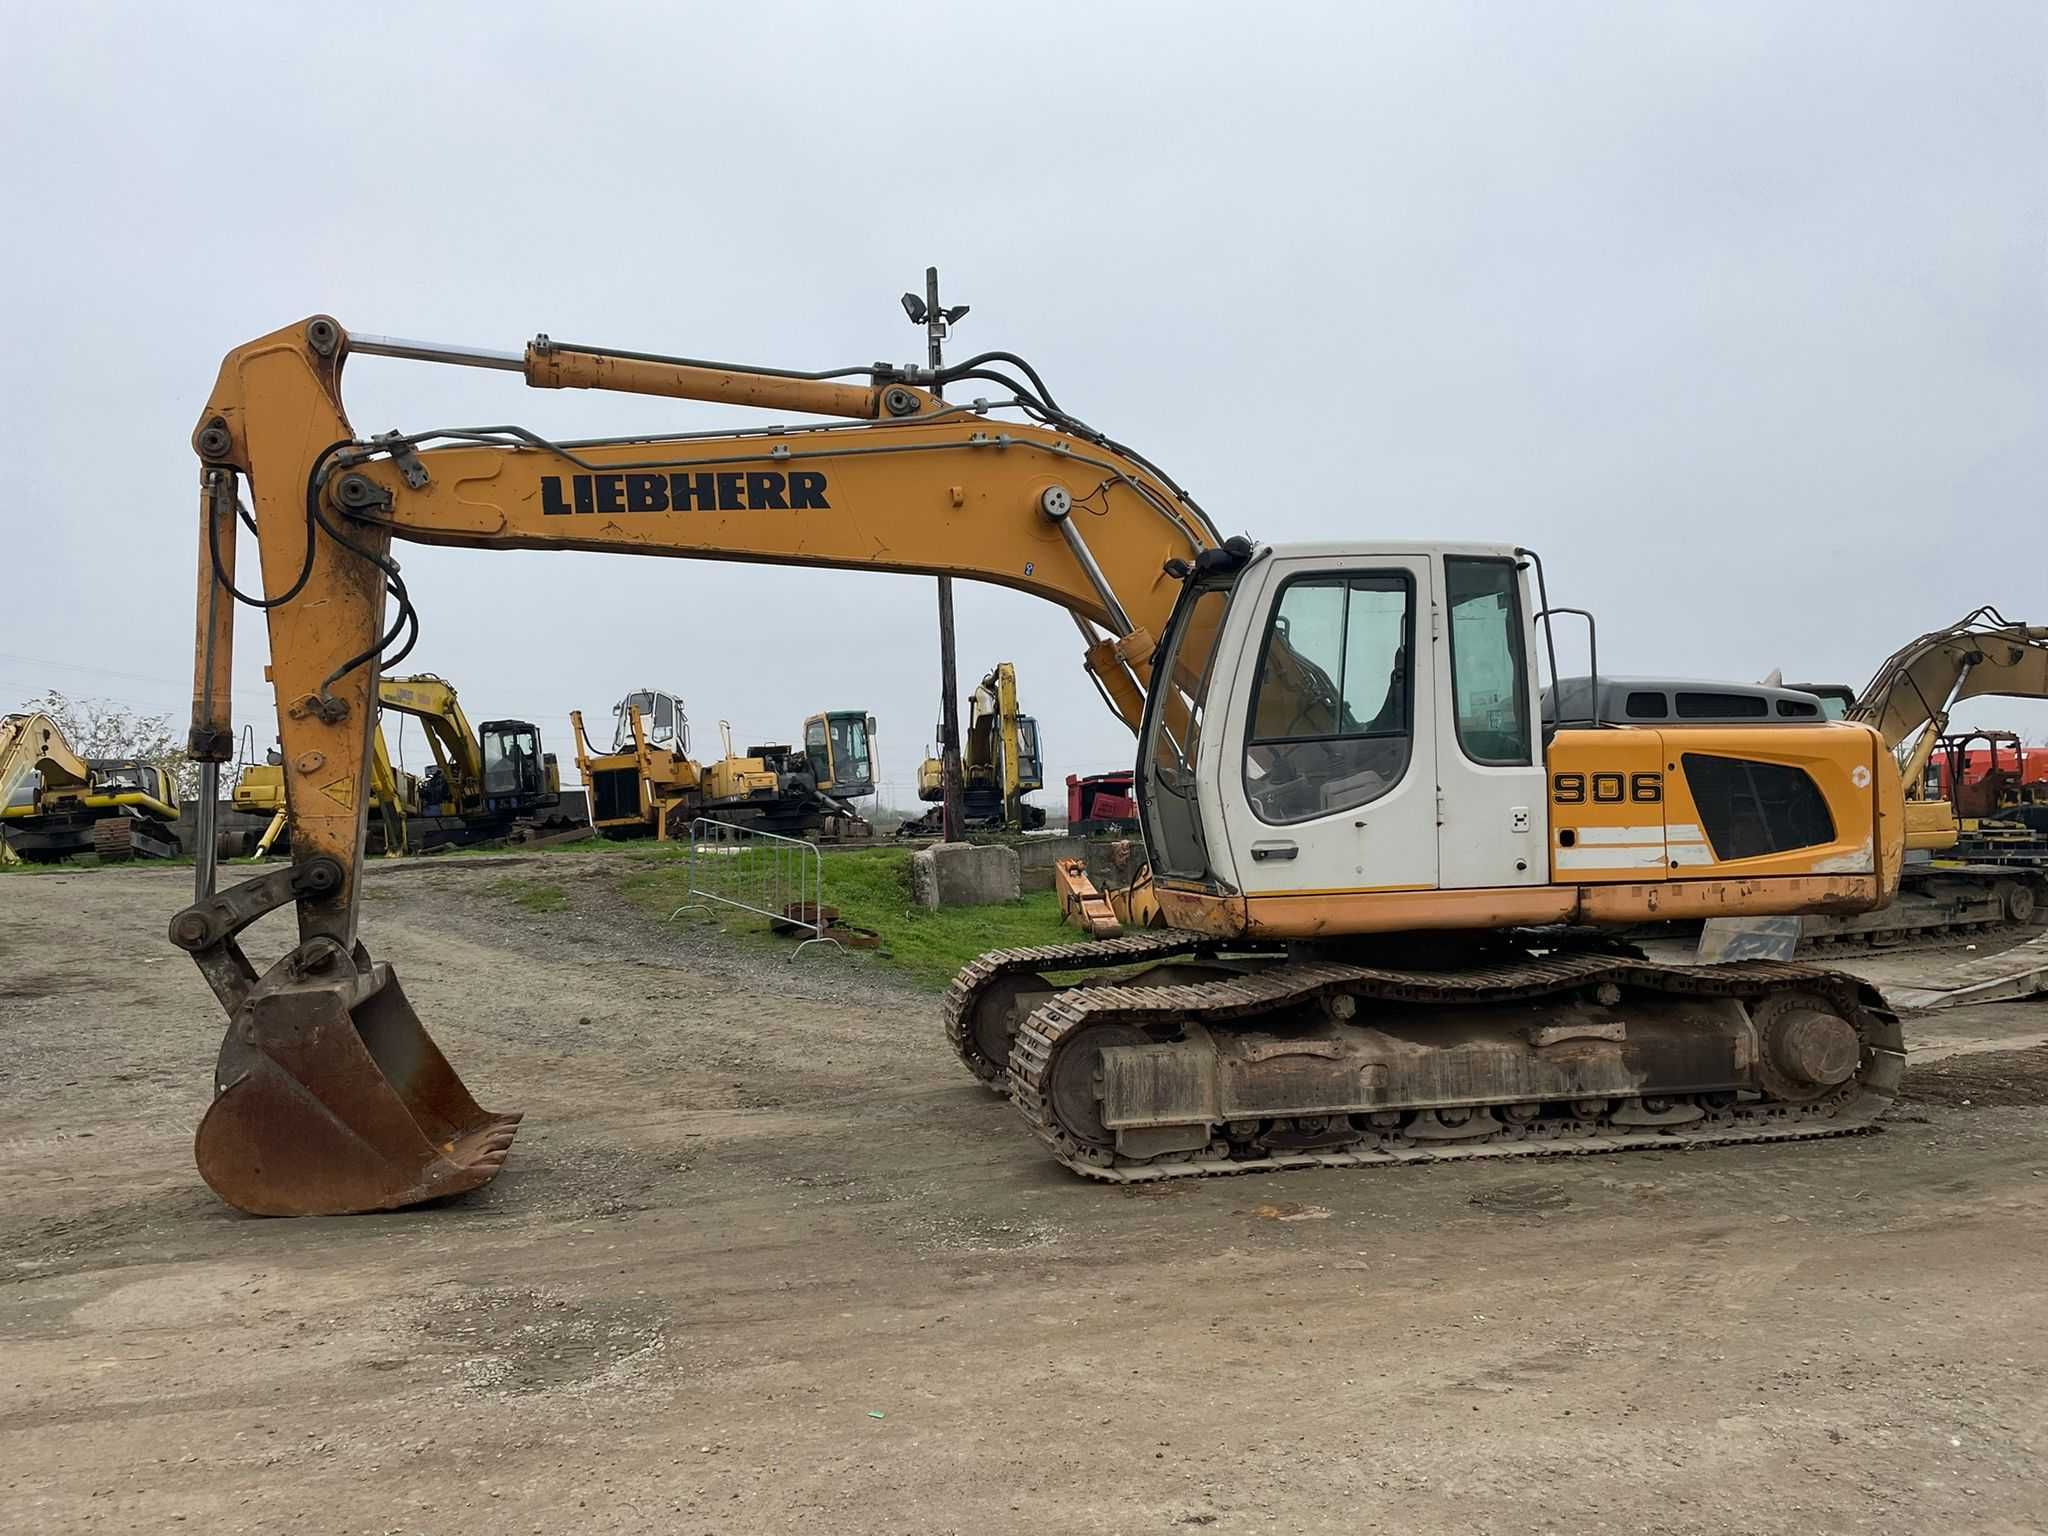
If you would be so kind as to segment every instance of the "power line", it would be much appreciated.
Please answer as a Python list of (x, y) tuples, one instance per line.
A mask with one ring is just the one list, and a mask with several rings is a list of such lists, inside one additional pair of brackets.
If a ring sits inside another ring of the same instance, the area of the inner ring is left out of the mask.
[[(190, 679), (178, 679), (83, 663), (4, 652), (0, 652), (0, 661), (8, 661), (39, 668), (48, 668), (106, 676), (182, 689), (189, 686)], [(232, 690), (236, 696), (249, 699), (262, 698), (268, 700), (271, 696), (267, 691), (245, 690)], [(18, 676), (33, 676), (27, 672)]]

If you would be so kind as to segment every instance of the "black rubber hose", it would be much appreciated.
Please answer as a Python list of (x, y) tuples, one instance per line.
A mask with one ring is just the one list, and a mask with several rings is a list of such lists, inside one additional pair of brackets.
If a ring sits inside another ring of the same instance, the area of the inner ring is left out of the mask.
[(984, 364), (991, 362), (1007, 362), (1023, 372), (1031, 382), (1038, 398), (1053, 412), (1062, 414), (1051, 393), (1036, 370), (1021, 356), (1007, 351), (995, 350), (977, 354), (957, 364), (939, 370), (936, 376), (941, 383), (950, 382), (957, 377), (985, 376), (974, 373)]
[(387, 590), (398, 600), (399, 612), (391, 627), (371, 647), (351, 658), (322, 681), (320, 693), (324, 698), (333, 684), (360, 666), (385, 652), (402, 631), (411, 626), (411, 635), (392, 659), (392, 665), (403, 659), (416, 643), (419, 631), (417, 613), (410, 601), (397, 561), (373, 552), (349, 538), (329, 520), (316, 499), (308, 504), (319, 527), (339, 545), (376, 566), (385, 575)]
[[(212, 517), (208, 517), (208, 544), (214, 577), (237, 601), (261, 611), (281, 606), (296, 597), (304, 588), (310, 578), (315, 552), (313, 535), (317, 513), (318, 479), (321, 467), (329, 456), (339, 449), (350, 445), (353, 440), (345, 439), (331, 444), (318, 455), (309, 471), (305, 493), (307, 514), (305, 555), (300, 572), (288, 590), (277, 598), (254, 598), (236, 588), (226, 576), (218, 538), (218, 525)], [(237, 512), (253, 531), (259, 533), (254, 522), (242, 508), (237, 498)]]
[(996, 383), (1011, 391), (1028, 407), (1049, 417), (1061, 417), (1061, 413), (1041, 400), (1022, 384), (1008, 375), (988, 369), (964, 368), (949, 371), (944, 382), (949, 383), (967, 379), (977, 379)]

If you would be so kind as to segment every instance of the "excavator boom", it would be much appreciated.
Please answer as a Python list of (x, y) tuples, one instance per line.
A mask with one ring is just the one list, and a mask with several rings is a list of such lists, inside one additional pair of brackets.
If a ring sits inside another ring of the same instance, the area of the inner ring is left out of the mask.
[(1925, 767), (1955, 705), (1968, 698), (1990, 696), (2048, 698), (2048, 627), (2012, 623), (1988, 605), (1941, 629), (1919, 637), (1888, 658), (1850, 708), (1848, 718), (1872, 724), (1895, 753), (1910, 740), (1913, 750), (1901, 764), (1909, 798), (1917, 798)]
[[(518, 1118), (479, 1109), (419, 1024), (386, 967), (371, 963), (355, 936), (380, 654), (415, 622), (392, 540), (478, 547), (580, 549), (970, 576), (1042, 595), (1073, 612), (1104, 697), (1133, 729), (1141, 715), (1152, 641), (1179, 589), (1165, 568), (1221, 543), (1204, 514), (1160, 473), (1032, 397), (1032, 423), (996, 423), (981, 405), (953, 405), (879, 368), (865, 386), (535, 341), (522, 356), (351, 336), (319, 316), (231, 352), (193, 438), (202, 463), (199, 540), (201, 581), (191, 754), (204, 764), (231, 756), (232, 598), (260, 603), (267, 618), (290, 820), (292, 866), (222, 893), (205, 888), (173, 925), (173, 941), (192, 952), (232, 1020), (197, 1149), (201, 1171), (224, 1198), (252, 1212), (385, 1209), (473, 1186), (496, 1174)], [(533, 386), (610, 389), (841, 416), (849, 423), (694, 436), (551, 442), (525, 430), (465, 428), (359, 440), (341, 406), (341, 368), (354, 351), (524, 372)], [(259, 977), (235, 939), (248, 923), (288, 901), (296, 905), (300, 945)], [(235, 545), (243, 484), (253, 499), (260, 571), (252, 593), (238, 585)], [(323, 1106), (319, 1137), (285, 1111), (295, 1095)]]
[[(34, 813), (33, 798), (17, 808), (13, 803), (24, 790), (32, 791), (40, 775), (45, 782), (55, 779), (83, 787), (91, 779), (87, 764), (74, 753), (57, 722), (39, 711), (0, 716), (0, 821), (18, 812), (22, 817)], [(0, 833), (0, 863), (17, 862), (18, 857)]]
[(90, 850), (104, 862), (124, 860), (139, 851), (166, 858), (176, 853), (177, 790), (168, 772), (156, 764), (125, 758), (80, 758), (55, 720), (40, 712), (0, 716), (0, 818), (12, 831), (0, 844), (0, 864), (24, 858), (47, 862)]
[(1895, 756), (1904, 787), (1909, 848), (1937, 854), (1957, 847), (1961, 830), (1956, 808), (1945, 797), (1927, 793), (1928, 771), (1957, 704), (1975, 697), (2048, 698), (2048, 627), (2012, 623), (1988, 605), (1941, 629), (1919, 637), (1890, 656), (1850, 707), (1847, 718), (1872, 725)]

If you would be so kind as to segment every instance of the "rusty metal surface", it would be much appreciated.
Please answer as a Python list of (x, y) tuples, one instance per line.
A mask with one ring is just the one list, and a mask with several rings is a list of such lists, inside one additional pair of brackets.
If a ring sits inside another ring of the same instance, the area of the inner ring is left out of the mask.
[(372, 962), (364, 949), (318, 936), (301, 943), (259, 977), (236, 939), (267, 912), (336, 887), (340, 872), (319, 857), (256, 877), (196, 901), (172, 919), (169, 938), (190, 953), (230, 1018), (215, 1068), (215, 1095), (195, 1138), (195, 1159), (206, 1182), (229, 1204), (256, 1215), (325, 1215), (396, 1209), (458, 1193), (488, 1182), (502, 1167), (521, 1116), (481, 1109), (421, 1024), (388, 965)]
[(223, 1201), (256, 1215), (331, 1215), (401, 1208), (476, 1188), (500, 1172), (521, 1117), (494, 1113), (481, 1109), (424, 1029), (388, 967), (378, 963), (363, 973), (348, 965), (320, 978), (259, 983), (230, 1024), (216, 1067), (216, 1096), (198, 1130), (194, 1153), (202, 1175)]

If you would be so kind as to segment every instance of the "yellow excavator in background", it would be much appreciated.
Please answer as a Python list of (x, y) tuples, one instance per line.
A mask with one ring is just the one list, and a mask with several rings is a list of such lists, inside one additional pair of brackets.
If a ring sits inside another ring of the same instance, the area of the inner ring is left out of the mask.
[(811, 715), (804, 724), (804, 749), (816, 791), (846, 807), (840, 814), (847, 823), (842, 839), (873, 837), (873, 827), (854, 809), (854, 802), (876, 794), (876, 719), (864, 710), (837, 710)]
[[(961, 810), (963, 830), (1026, 832), (1044, 827), (1046, 811), (1023, 798), (1044, 785), (1037, 719), (1020, 711), (1014, 665), (1004, 660), (985, 675), (970, 697), (968, 721), (961, 743)], [(899, 826), (898, 837), (938, 836), (943, 830), (943, 762), (931, 754), (920, 763), (918, 797), (935, 809)]]
[(689, 721), (680, 696), (662, 689), (634, 690), (612, 709), (616, 722), (611, 751), (600, 754), (591, 749), (580, 711), (571, 712), (578, 766), (590, 798), (592, 824), (605, 838), (687, 839), (691, 821), (703, 815), (743, 828), (827, 842), (854, 841), (872, 837), (872, 827), (851, 804), (853, 797), (873, 793), (872, 745), (873, 717), (862, 712), (832, 711), (810, 717), (805, 724), (805, 746), (765, 745), (735, 753), (729, 723), (719, 722), (724, 756), (705, 766), (690, 757)]
[(56, 721), (42, 712), (0, 716), (0, 862), (55, 862), (90, 851), (104, 862), (123, 862), (135, 856), (169, 858), (180, 852), (176, 831), (178, 792), (172, 774), (159, 766), (133, 759), (84, 759), (75, 752)]
[[(1069, 413), (1021, 358), (990, 352), (941, 369), (870, 367), (806, 374), (551, 342), (502, 353), (353, 334), (317, 315), (229, 353), (192, 438), (202, 467), (192, 756), (210, 767), (229, 758), (234, 603), (264, 603), (292, 821), (292, 865), (218, 891), (203, 859), (194, 900), (170, 924), (229, 1017), (195, 1157), (220, 1197), (252, 1213), (299, 1214), (403, 1207), (479, 1186), (504, 1165), (520, 1116), (481, 1109), (358, 931), (363, 841), (380, 650), (419, 622), (390, 542), (696, 557), (977, 578), (1043, 597), (1072, 615), (1101, 695), (1138, 733), (1138, 794), (1163, 931), (986, 955), (959, 974), (943, 1005), (948, 1039), (975, 1076), (1006, 1089), (1029, 1128), (1064, 1166), (1109, 1182), (1479, 1155), (1666, 1148), (1837, 1135), (1869, 1124), (1898, 1090), (1904, 1054), (1897, 1021), (1867, 983), (1816, 967), (1660, 965), (1577, 930), (1692, 915), (1870, 911), (1895, 892), (1905, 845), (1900, 779), (1870, 726), (1821, 722), (1758, 729), (1540, 728), (1538, 656), (1557, 674), (1542, 561), (1520, 546), (1381, 540), (1272, 546), (1228, 538), (1162, 469)], [(834, 423), (555, 442), (525, 427), (355, 433), (340, 400), (343, 365), (357, 353), (522, 373), (533, 387), (604, 389), (839, 417)], [(281, 906), (295, 907), (300, 942), (259, 974), (237, 936)], [(258, 575), (237, 568), (240, 487), (252, 491)], [(998, 397), (955, 403), (938, 391), (973, 380)]]
[[(468, 844), (506, 835), (519, 822), (542, 819), (560, 803), (560, 773), (554, 753), (543, 752), (537, 727), (524, 720), (494, 720), (473, 728), (453, 685), (433, 673), (379, 679), (379, 709), (420, 720), (436, 765), (423, 779), (394, 769), (380, 729), (373, 731), (369, 785), (381, 828), (383, 852), (425, 851), (449, 844)], [(269, 851), (284, 830), (286, 801), (281, 753), (276, 761), (245, 769), (232, 796), (237, 809), (273, 813), (273, 820), (254, 850), (259, 857)]]
[(1917, 638), (1889, 657), (1847, 712), (1847, 718), (1874, 726), (1895, 754), (1904, 787), (1908, 850), (1938, 854), (1957, 849), (1966, 830), (1954, 800), (1942, 793), (1930, 766), (1948, 731), (1952, 711), (1967, 699), (1989, 697), (2048, 699), (2048, 626), (2030, 626), (2007, 620), (1988, 604), (1949, 626)]
[(380, 708), (417, 719), (424, 728), (436, 766), (421, 779), (419, 795), (427, 847), (446, 842), (470, 843), (504, 835), (524, 820), (542, 821), (560, 804), (561, 784), (556, 754), (544, 750), (536, 725), (520, 719), (488, 720), (473, 728), (452, 684), (432, 673), (379, 681)]

